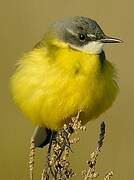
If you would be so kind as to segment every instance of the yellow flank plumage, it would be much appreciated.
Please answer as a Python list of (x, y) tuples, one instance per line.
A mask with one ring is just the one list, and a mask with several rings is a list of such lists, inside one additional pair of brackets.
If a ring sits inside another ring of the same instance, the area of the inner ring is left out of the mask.
[(106, 60), (102, 63), (99, 55), (89, 54), (85, 52), (78, 51), (67, 47), (69, 46), (57, 39), (53, 39), (47, 44), (38, 48), (32, 49), (34, 50), (23, 56), (23, 58), (19, 61), (18, 68), (14, 74), (11, 79), (11, 87), (14, 100), (26, 116), (30, 119), (36, 124), (47, 127), (52, 130), (57, 130), (61, 128), (65, 122), (68, 122), (70, 117), (76, 115), (79, 110), (82, 110), (81, 119), (83, 124), (92, 119), (97, 117), (112, 105), (113, 101), (114, 101), (118, 91), (118, 87), (115, 79), (116, 77), (115, 70), (112, 64)]

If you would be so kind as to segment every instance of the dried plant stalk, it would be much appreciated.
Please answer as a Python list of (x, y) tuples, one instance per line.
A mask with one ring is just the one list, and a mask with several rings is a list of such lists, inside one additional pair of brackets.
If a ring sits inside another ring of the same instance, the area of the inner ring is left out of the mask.
[[(101, 153), (101, 149), (103, 145), (104, 141), (105, 133), (105, 124), (106, 123), (102, 122), (100, 127), (100, 131), (98, 143), (96, 150), (90, 154), (90, 160), (86, 163), (88, 163), (88, 170), (83, 172), (84, 178), (84, 180), (92, 180), (98, 177), (99, 175), (100, 174), (96, 173), (96, 165), (98, 158), (99, 154)], [(113, 171), (110, 171), (112, 172), (106, 174), (104, 178), (104, 180), (109, 180), (113, 175)]]
[(81, 124), (81, 122), (79, 119), (80, 111), (77, 116), (72, 118), (71, 122), (67, 125), (66, 123), (63, 128), (53, 136), (52, 141), (51, 148), (49, 148), (49, 150), (47, 160), (47, 166), (45, 169), (45, 173), (43, 173), (43, 180), (47, 180), (51, 178), (55, 180), (61, 180), (59, 179), (65, 180), (75, 175), (75, 174), (71, 167), (70, 166), (69, 157), (69, 153), (71, 150), (71, 144), (77, 143), (79, 140), (79, 138), (77, 138), (71, 139), (71, 135), (74, 133), (78, 134), (77, 133), (78, 130), (85, 130), (85, 126), (84, 128)]
[[(79, 112), (76, 117), (72, 117), (70, 123), (68, 124), (64, 124), (64, 126), (61, 130), (57, 132), (53, 132), (50, 143), (49, 144), (47, 156), (47, 162), (45, 167), (42, 172), (41, 180), (51, 180), (49, 179), (58, 180), (65, 180), (69, 179), (75, 175), (74, 171), (73, 170), (70, 165), (69, 158), (69, 154), (72, 150), (71, 149), (71, 145), (76, 143), (79, 142), (79, 138), (71, 138), (72, 134), (77, 134), (79, 130), (85, 131), (86, 130), (85, 126), (81, 125), (80, 117), (80, 113), (82, 112)], [(96, 171), (96, 165), (98, 158), (99, 154), (101, 153), (101, 149), (103, 145), (104, 141), (105, 133), (105, 124), (106, 123), (102, 122), (100, 127), (100, 131), (98, 143), (97, 147), (94, 152), (93, 151), (90, 155), (90, 160), (86, 163), (88, 163), (88, 170), (84, 170), (82, 174), (84, 175), (84, 180), (93, 180), (93, 179), (98, 177), (99, 175)], [(30, 144), (30, 159), (29, 163), (30, 171), (30, 180), (33, 180), (33, 171), (34, 167), (35, 149), (34, 140), (32, 137)], [(105, 175), (104, 180), (109, 180), (111, 179), (113, 175), (113, 170)]]
[(30, 176), (30, 180), (33, 180), (33, 175), (34, 165), (35, 151), (35, 147), (34, 140), (35, 139), (31, 138), (30, 145), (30, 149), (29, 160), (29, 164)]
[(113, 171), (112, 171), (108, 173), (107, 173), (104, 178), (104, 180), (110, 180), (113, 176)]
[(98, 175), (99, 174), (95, 172), (96, 164), (98, 156), (101, 151), (100, 152), (102, 145), (103, 147), (103, 142), (105, 134), (105, 123), (103, 122), (102, 121), (100, 129), (100, 133), (98, 143), (98, 145), (96, 149), (93, 153), (90, 154), (90, 160), (86, 163), (88, 163), (88, 168), (87, 173), (85, 170), (84, 174), (85, 178), (84, 176), (84, 180), (91, 180), (97, 177)]

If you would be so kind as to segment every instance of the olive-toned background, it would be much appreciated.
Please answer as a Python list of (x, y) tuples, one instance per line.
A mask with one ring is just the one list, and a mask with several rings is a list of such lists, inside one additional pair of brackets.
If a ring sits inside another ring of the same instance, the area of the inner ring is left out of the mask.
[[(81, 172), (86, 166), (86, 160), (88, 160), (89, 154), (96, 146), (99, 125), (102, 120), (106, 120), (107, 128), (107, 132), (104, 147), (97, 166), (101, 176), (102, 175), (113, 168), (115, 174), (113, 178), (115, 180), (130, 180), (134, 178), (134, 106), (134, 75), (133, 71), (134, 67), (134, 49), (133, 45), (134, 37), (134, 17), (133, 8), (134, 4), (133, 0), (110, 0), (112, 1), (104, 0), (99, 1), (97, 0), (78, 0), (25, 0), (21, 1), (15, 0), (5, 0), (1, 1), (0, 10), (0, 180), (29, 180), (28, 162), (29, 140), (34, 128), (30, 122), (25, 120), (23, 116), (15, 106), (12, 101), (9, 89), (9, 80), (11, 75), (14, 71), (16, 60), (25, 52), (29, 51), (42, 36), (47, 29), (47, 26), (54, 21), (68, 16), (81, 15), (90, 17), (97, 20), (107, 34), (123, 39), (125, 43), (121, 44), (107, 45), (106, 50), (107, 58), (111, 60), (117, 67), (119, 76), (120, 88), (120, 93), (113, 107), (102, 116), (97, 121), (89, 122), (87, 126), (87, 131), (81, 135), (81, 140), (79, 144), (75, 145), (74, 152), (72, 155), (72, 165), (77, 173), (77, 177), (72, 178), (79, 180), (83, 178), (79, 176)], [(41, 170), (46, 156), (46, 149), (39, 149), (36, 153), (36, 166), (35, 179), (40, 179)], [(97, 179), (100, 180), (104, 178), (100, 177)]]

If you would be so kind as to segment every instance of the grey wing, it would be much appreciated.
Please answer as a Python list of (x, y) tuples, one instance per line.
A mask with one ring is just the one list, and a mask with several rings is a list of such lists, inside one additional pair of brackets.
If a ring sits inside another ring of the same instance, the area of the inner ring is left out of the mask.
[(32, 138), (34, 142), (35, 146), (35, 147), (39, 147), (42, 148), (47, 145), (50, 141), (51, 136), (52, 132), (52, 131), (44, 127), (37, 126), (34, 131)]

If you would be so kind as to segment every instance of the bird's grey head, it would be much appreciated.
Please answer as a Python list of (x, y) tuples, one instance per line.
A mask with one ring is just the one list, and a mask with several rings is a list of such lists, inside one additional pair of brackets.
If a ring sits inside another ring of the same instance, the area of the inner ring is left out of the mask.
[(77, 16), (76, 17), (70, 18), (54, 23), (53, 26), (52, 26), (55, 32), (57, 37), (66, 43), (71, 47), (78, 50), (93, 54), (97, 54), (101, 53), (103, 46), (104, 43), (109, 43), (122, 42), (121, 40), (114, 38), (113, 38), (106, 36), (100, 27), (97, 23), (97, 22), (87, 17)]

